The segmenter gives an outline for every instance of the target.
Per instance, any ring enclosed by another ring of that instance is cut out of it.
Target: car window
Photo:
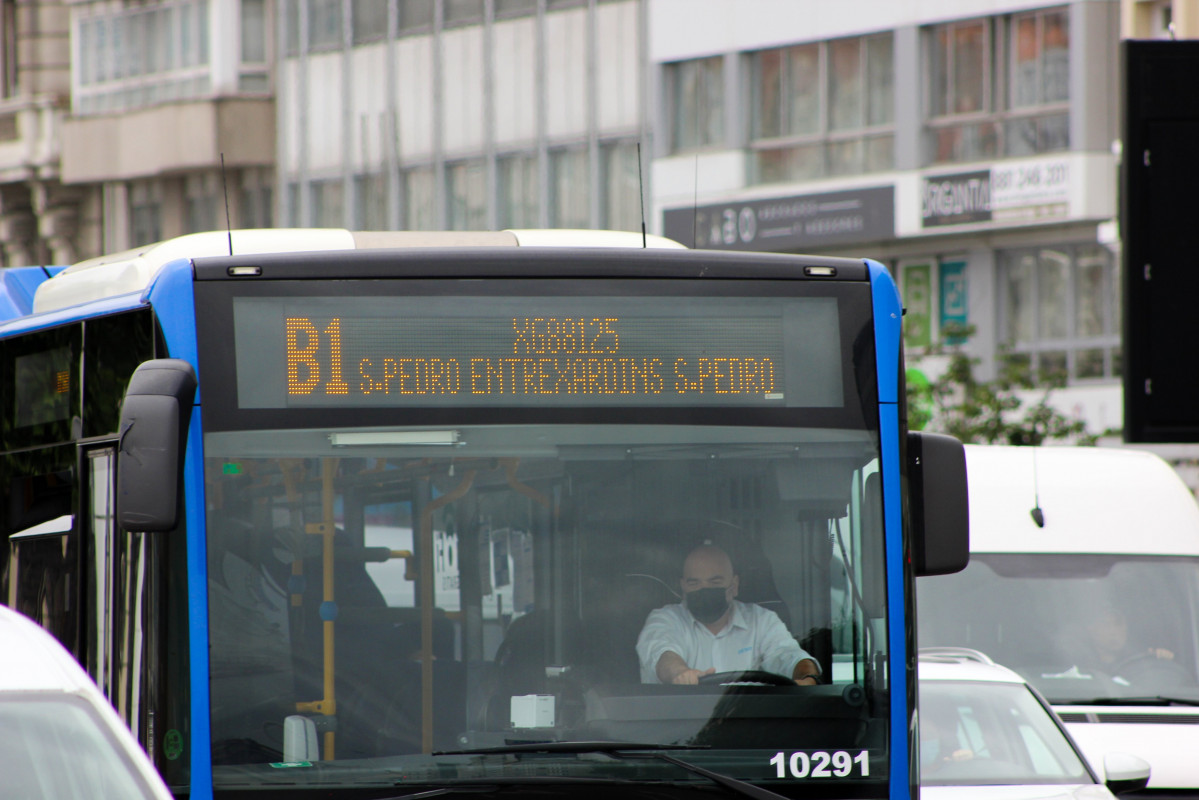
[[[988,785],[1088,783],[1094,782],[1081,759],[1047,711],[1024,685],[974,682],[927,681],[920,684],[920,741],[921,783],[925,785]]]
[[[963,646],[980,650],[1024,677],[1054,704],[1087,703],[1096,698],[1136,698],[1162,694],[1199,699],[1199,663],[1196,659],[1199,618],[1194,611],[1199,597],[1199,558],[1080,554],[972,554],[968,568],[957,574],[918,579],[918,637],[922,646]],[[1163,608],[1176,609],[1177,613],[1161,614]]]
[[[0,700],[0,773],[4,797],[33,797],[45,800],[76,800],[84,797],[102,800],[150,799],[155,796],[129,759],[105,728],[102,719],[82,700],[65,695],[44,699]]]

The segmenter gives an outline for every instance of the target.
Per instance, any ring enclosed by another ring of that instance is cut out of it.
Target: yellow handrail
[[[335,491],[334,482],[338,459],[323,459],[322,464],[322,522],[304,526],[307,533],[322,536],[323,607],[332,609],[335,597],[334,576],[334,536],[335,532],[334,509]],[[296,703],[297,711],[336,716],[335,679],[335,621],[331,619],[323,619],[323,637],[324,697],[318,701]],[[335,760],[335,733],[331,730],[324,733],[323,760]]]

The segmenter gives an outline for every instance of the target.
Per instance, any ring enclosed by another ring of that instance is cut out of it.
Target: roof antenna
[[[224,155],[222,151],[220,155],[222,186],[223,190],[229,251],[229,255],[233,257],[233,249],[227,186]]]
[[[1044,513],[1039,504],[1039,481],[1037,471],[1037,451],[1034,446],[1033,452],[1034,500],[1034,506],[1031,510],[1030,513],[1033,520],[1039,528],[1044,528],[1045,522]]]
[[[639,181],[639,190],[641,209],[641,229],[643,237],[643,249],[647,249],[646,221],[645,217],[644,194],[644,187],[642,174],[641,151],[641,142],[637,141],[637,148],[638,173]]]

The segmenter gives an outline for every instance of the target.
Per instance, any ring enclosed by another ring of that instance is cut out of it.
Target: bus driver
[[[692,549],[684,561],[681,583],[683,602],[656,609],[648,615],[636,646],[643,683],[697,684],[701,677],[719,672],[759,670],[790,677],[799,685],[815,685],[821,670],[818,662],[802,649],[775,612],[752,603],[737,601],[739,581],[729,556],[722,550],[709,544]]]

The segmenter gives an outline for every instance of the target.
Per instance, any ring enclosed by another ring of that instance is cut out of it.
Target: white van
[[[47,631],[12,609],[0,605],[0,797],[48,800],[171,800],[171,794],[146,755],[111,705],[67,650]]]
[[[1133,752],[1151,763],[1150,789],[1199,789],[1199,508],[1192,493],[1168,464],[1150,452],[1105,448],[966,446],[970,502],[971,564],[962,573],[917,579],[919,646],[953,646],[977,649],[1018,672],[1047,697],[1092,765],[1102,765],[1107,752]]]

